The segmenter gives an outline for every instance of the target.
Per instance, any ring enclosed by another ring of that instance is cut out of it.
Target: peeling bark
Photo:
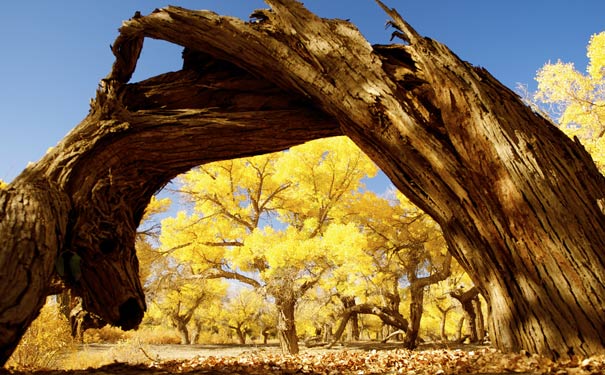
[[[170,7],[125,22],[113,47],[116,60],[109,76],[102,81],[88,117],[43,158],[23,172],[0,196],[1,279],[0,288],[0,362],[6,361],[26,327],[37,314],[53,275],[53,265],[59,254],[73,253],[81,257],[81,266],[66,276],[69,286],[83,297],[84,307],[109,322],[129,329],[138,325],[145,307],[134,250],[135,231],[149,198],[177,174],[207,162],[281,150],[312,139],[343,134],[353,139],[410,199],[440,224],[453,255],[471,276],[489,305],[492,339],[499,349],[514,351],[522,349],[555,357],[574,354],[589,355],[603,352],[605,320],[605,218],[597,203],[605,199],[605,181],[582,146],[566,137],[555,126],[525,106],[517,96],[488,73],[465,62],[440,43],[417,34],[395,11],[384,7],[404,45],[371,46],[350,22],[320,19],[293,0],[267,0],[273,11],[257,11],[258,18],[251,23],[209,12]],[[129,85],[145,37],[161,39],[187,47],[183,70]]]

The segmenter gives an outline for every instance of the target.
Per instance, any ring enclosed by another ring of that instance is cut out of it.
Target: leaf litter
[[[554,361],[545,357],[526,353],[504,354],[492,348],[480,348],[472,351],[457,349],[441,349],[414,351],[400,349],[388,350],[342,350],[304,353],[297,355],[284,355],[273,352],[249,352],[234,356],[219,356],[197,357],[186,360],[174,360],[135,365],[117,363],[96,369],[62,371],[58,370],[26,372],[41,375],[80,374],[207,374],[238,374],[261,375],[284,374],[317,374],[328,375],[345,374],[356,375],[379,374],[438,375],[461,374],[541,374],[572,375],[601,374],[605,373],[605,356],[586,358],[576,358]],[[22,372],[2,369],[1,374],[25,374]]]

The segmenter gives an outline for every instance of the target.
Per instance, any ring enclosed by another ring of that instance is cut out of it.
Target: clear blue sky
[[[167,5],[169,1],[143,0],[65,1],[32,0],[3,2],[0,14],[0,37],[2,48],[0,63],[0,179],[10,181],[31,161],[37,160],[87,115],[89,99],[94,96],[97,83],[109,72],[113,59],[109,47],[115,38],[121,21],[132,16],[137,9],[145,15],[155,8]],[[487,69],[507,86],[514,87],[519,82],[535,87],[533,79],[537,70],[547,61],[560,59],[574,63],[583,71],[586,65],[586,45],[591,34],[605,30],[605,0],[404,0],[385,0],[386,4],[397,9],[420,33],[445,43],[463,59]],[[392,30],[385,30],[384,25],[387,18],[373,0],[306,0],[305,5],[322,17],[350,19],[372,43],[387,43]],[[179,69],[180,63],[180,49],[163,43],[147,41],[134,81],[167,71]],[[206,9],[247,19],[253,9],[267,7],[259,0],[212,0],[180,1],[172,0],[172,4],[194,9]]]

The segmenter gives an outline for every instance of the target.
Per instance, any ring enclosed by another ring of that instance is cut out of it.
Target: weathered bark
[[[0,189],[0,241],[2,245],[0,253],[0,324],[0,366],[8,360],[20,338],[39,312],[49,291],[51,277],[54,271],[54,264],[58,249],[62,247],[65,240],[63,235],[68,225],[69,197],[54,184],[42,178],[37,179],[32,176],[25,181],[21,180],[11,184],[7,190]]]
[[[349,22],[319,19],[293,0],[267,0],[274,12],[257,12],[253,23],[206,12],[170,7],[125,22],[113,47],[117,59],[111,73],[102,82],[87,118],[36,164],[26,169],[0,196],[0,235],[3,245],[0,260],[0,364],[6,360],[43,303],[58,255],[65,266],[75,253],[82,261],[63,277],[83,297],[85,308],[126,329],[137,326],[145,308],[134,249],[135,231],[150,196],[179,173],[206,162],[275,151],[316,138],[341,134],[348,135],[377,163],[399,189],[440,224],[453,254],[473,279],[488,303],[493,344],[504,350],[537,352],[555,357],[572,353],[586,355],[604,352],[605,300],[605,215],[601,207],[605,201],[605,180],[581,145],[569,139],[552,124],[525,106],[519,98],[485,71],[462,61],[443,45],[417,34],[397,13],[384,7],[407,45],[371,46]],[[165,40],[190,48],[186,58],[184,71],[163,75],[138,84],[126,85],[134,70],[144,36]]]
[[[276,304],[278,316],[277,327],[277,334],[282,352],[285,354],[298,354],[299,352],[298,338],[296,330],[295,319],[295,313],[296,299],[284,297],[280,298],[276,297]]]
[[[600,333],[604,327],[605,279],[605,219],[599,204],[605,198],[605,182],[590,157],[580,145],[568,139],[556,127],[524,105],[519,98],[485,71],[467,64],[438,42],[420,36],[394,12],[385,8],[408,45],[370,46],[354,28],[346,22],[322,20],[307,11],[298,3],[286,0],[269,0],[274,12],[263,12],[258,22],[248,23],[207,12],[189,12],[176,8],[169,8],[125,25],[121,35],[143,35],[163,39],[207,52],[217,59],[225,59],[290,91],[299,92],[313,99],[322,110],[338,119],[344,133],[353,139],[383,170],[398,188],[440,224],[453,254],[485,296],[493,317],[490,322],[495,346],[505,350],[528,350],[558,357],[567,353],[592,354],[603,351],[605,338]],[[201,31],[193,38],[181,29],[194,22]]]

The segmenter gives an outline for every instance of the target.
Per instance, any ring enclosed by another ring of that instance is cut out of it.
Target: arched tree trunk
[[[134,247],[136,229],[151,196],[177,175],[195,166],[209,162],[282,150],[309,140],[342,134],[336,121],[315,109],[313,104],[299,94],[290,94],[228,63],[198,67],[201,71],[189,69],[163,75],[135,84],[125,85],[135,67],[141,43],[137,38],[119,37],[114,46],[117,62],[99,89],[88,116],[38,162],[25,170],[5,189],[0,189],[0,267],[5,270],[0,276],[0,365],[7,361],[26,329],[37,315],[51,289],[51,278],[56,277],[55,263],[62,263],[64,282],[83,299],[85,309],[99,315],[103,320],[126,329],[135,328],[142,318],[145,305]]]
[[[348,21],[319,19],[293,0],[267,0],[274,12],[256,11],[251,23],[205,11],[189,11],[172,6],[125,22],[113,47],[117,59],[110,74],[102,82],[87,118],[39,161],[28,168],[0,194],[0,270],[0,362],[4,363],[37,313],[50,289],[56,259],[66,282],[83,297],[84,308],[126,329],[139,325],[145,306],[134,249],[135,231],[150,196],[179,173],[206,162],[276,151],[316,138],[341,134],[348,135],[378,164],[400,190],[441,225],[452,253],[473,279],[489,306],[491,339],[499,349],[514,351],[523,349],[556,357],[569,354],[589,355],[604,352],[605,302],[605,180],[581,145],[569,139],[553,125],[524,105],[519,98],[485,71],[460,60],[442,44],[417,34],[395,11],[385,8],[404,45],[371,46]],[[146,36],[186,46],[184,70],[128,85]]]

